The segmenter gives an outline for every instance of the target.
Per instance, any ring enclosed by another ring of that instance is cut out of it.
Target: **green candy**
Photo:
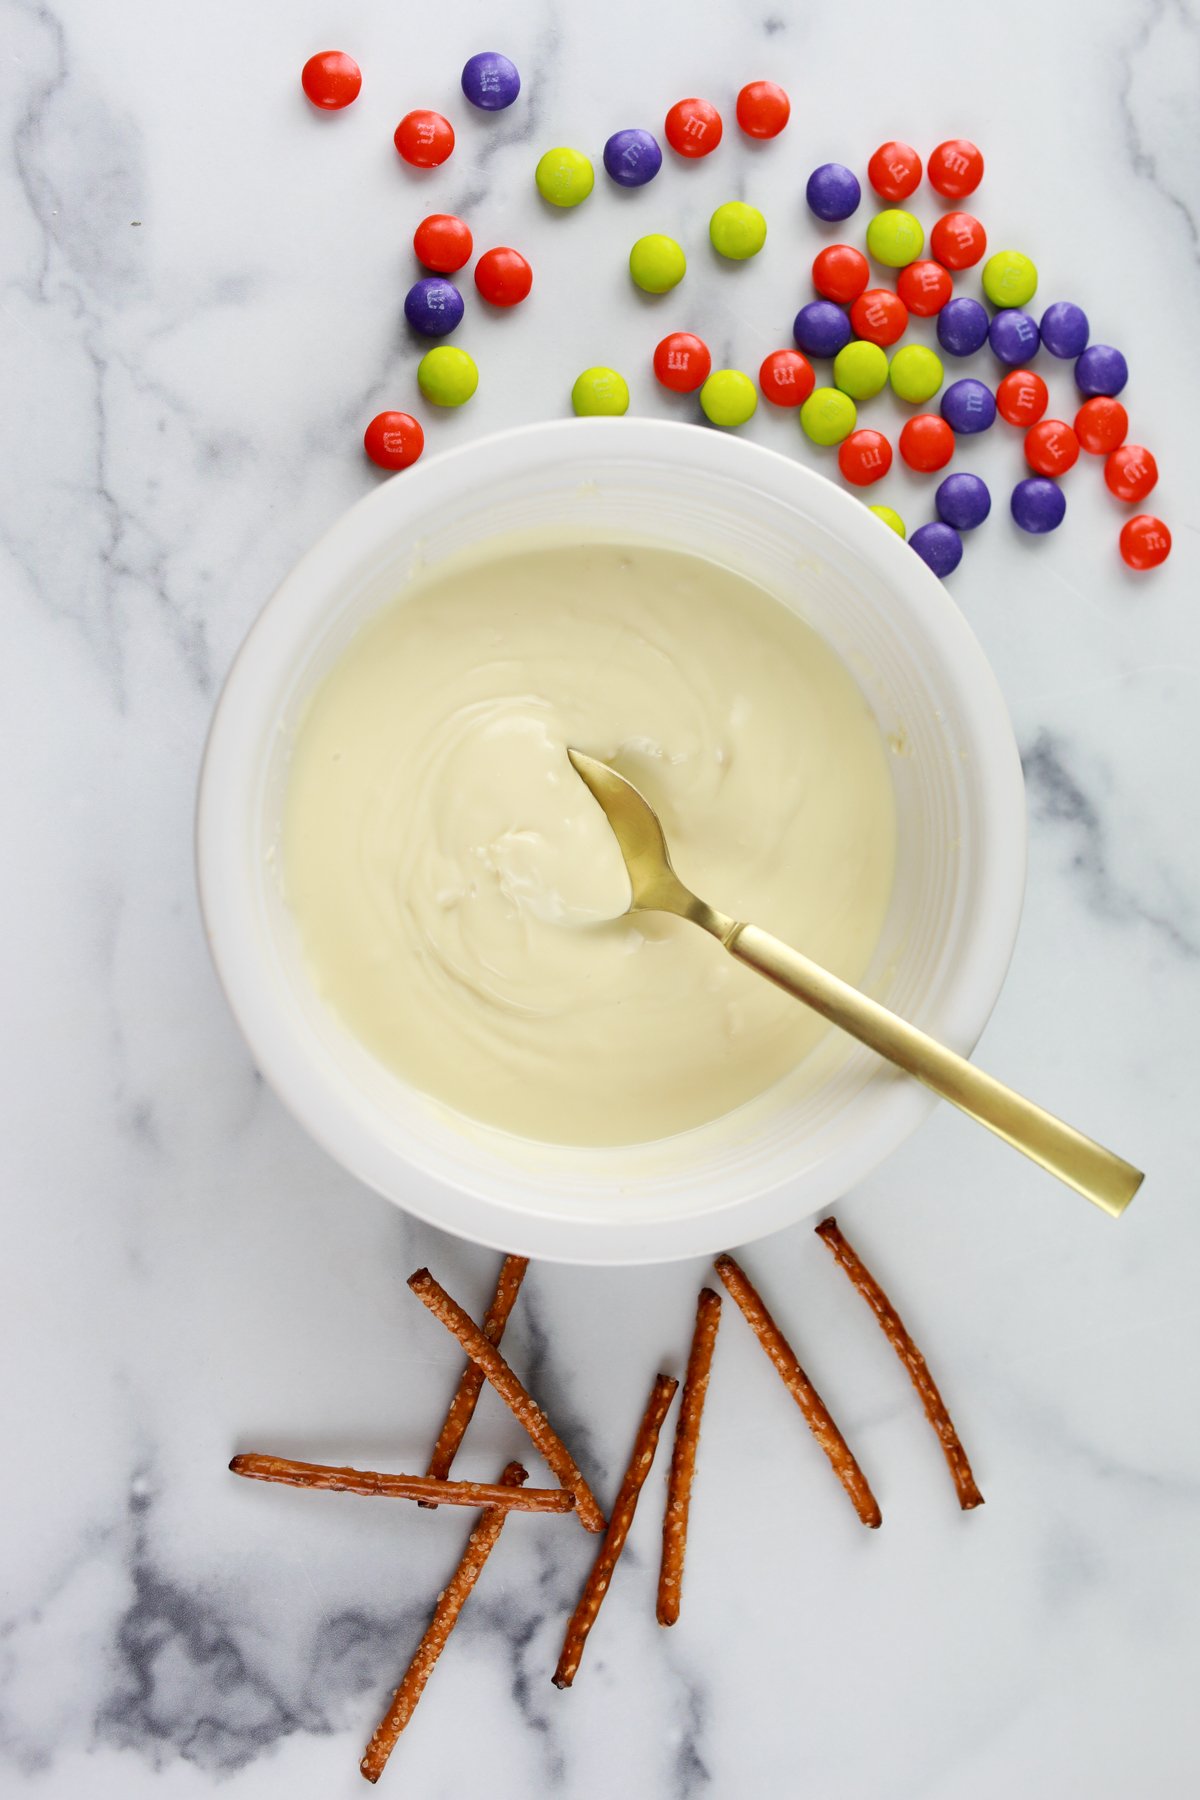
[[[746,260],[759,252],[765,243],[767,232],[766,220],[759,210],[745,203],[735,201],[722,204],[713,213],[710,220],[710,239],[715,250],[722,256],[732,260]]]
[[[701,388],[699,397],[702,410],[712,424],[725,428],[735,428],[750,420],[757,408],[757,391],[755,385],[747,375],[735,369],[721,369],[711,373]]]
[[[918,220],[910,213],[901,209],[887,209],[874,216],[867,228],[866,238],[868,251],[875,260],[889,267],[901,269],[918,258],[924,246],[924,231]]]
[[[985,264],[982,273],[982,284],[987,298],[998,308],[1023,307],[1035,294],[1038,282],[1038,273],[1033,261],[1022,253],[1011,251],[1001,251],[991,256]]]
[[[569,147],[559,146],[545,152],[536,166],[535,179],[538,190],[546,201],[557,207],[568,208],[578,205],[591,194],[594,184],[594,172],[590,160],[580,152]]]
[[[871,505],[868,510],[883,522],[882,523],[894,532],[902,539],[906,539],[906,529],[904,521],[898,513],[891,508],[884,505]]]
[[[454,346],[442,345],[431,349],[422,357],[417,370],[418,385],[425,398],[433,404],[444,407],[457,407],[469,400],[476,392],[479,376],[476,364],[466,352]]]
[[[664,293],[678,285],[686,271],[686,259],[683,249],[675,239],[662,234],[650,234],[637,239],[630,252],[629,261],[630,274],[635,284],[645,292],[656,294]]]
[[[888,379],[888,359],[883,349],[877,345],[866,341],[853,341],[838,352],[833,363],[833,377],[836,388],[856,401],[871,399],[882,390]]]
[[[628,411],[630,396],[626,381],[616,370],[601,366],[595,366],[584,370],[577,378],[573,386],[571,396],[574,413],[579,416],[621,416]]]
[[[941,387],[944,377],[942,360],[929,348],[914,344],[899,349],[893,356],[889,372],[892,388],[900,399],[915,404],[927,402]]]
[[[817,445],[830,446],[840,443],[856,426],[857,410],[853,400],[845,393],[834,387],[817,387],[800,409],[800,424],[806,435]]]

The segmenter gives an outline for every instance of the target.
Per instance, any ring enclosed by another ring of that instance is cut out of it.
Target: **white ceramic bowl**
[[[918,558],[857,499],[783,456],[714,431],[657,421],[597,418],[530,426],[445,453],[385,483],[349,511],[299,563],[267,604],[236,660],[215,715],[201,781],[196,845],[202,908],[219,976],[261,1071],[304,1126],[349,1171],[414,1214],[468,1238],[545,1259],[604,1264],[648,1262],[713,1252],[786,1226],[839,1197],[913,1131],[934,1104],[926,1092],[835,1032],[777,1088],[722,1120],[670,1139],[628,1149],[560,1149],[466,1123],[381,1068],[326,1009],[307,977],[277,879],[277,835],[291,739],[303,703],[363,620],[422,572],[466,547],[543,526],[672,546],[710,556],[759,581],[817,629],[853,671],[893,746],[899,845],[894,898],[866,987],[963,1053],[972,1049],[999,992],[1015,939],[1025,875],[1025,821],[1020,764],[1004,704],[984,655],[949,595]]]

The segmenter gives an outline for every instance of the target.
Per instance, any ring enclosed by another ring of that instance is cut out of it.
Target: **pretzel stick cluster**
[[[464,1506],[499,1506],[503,1511],[517,1510],[542,1513],[562,1513],[574,1511],[574,1496],[561,1489],[525,1489],[506,1484],[444,1481],[423,1476],[392,1474],[304,1462],[264,1454],[248,1453],[235,1456],[229,1464],[230,1471],[246,1478],[305,1488],[387,1497]]]
[[[448,1476],[455,1457],[474,1412],[485,1381],[483,1371],[473,1362],[467,1361],[432,1453],[427,1472],[430,1477],[444,1479]],[[494,1347],[499,1345],[528,1267],[528,1258],[508,1254],[502,1265],[493,1298],[482,1323],[483,1334]],[[433,1508],[437,1502],[421,1501],[421,1506]]]
[[[663,1540],[657,1595],[656,1615],[660,1626],[672,1626],[679,1618],[690,1500],[700,1428],[721,1310],[720,1297],[712,1290],[704,1287],[699,1295],[692,1341],[673,1448],[663,1526]]]
[[[438,1597],[432,1619],[382,1721],[376,1729],[359,1765],[362,1774],[371,1783],[377,1782],[400,1735],[410,1719],[430,1675],[485,1564],[500,1535],[507,1515],[507,1507],[496,1505],[487,1507],[472,1531],[455,1573]],[[516,1489],[528,1478],[523,1466],[512,1461],[501,1475],[501,1487]]]
[[[897,1356],[906,1368],[930,1422],[939,1439],[954,1482],[961,1508],[968,1511],[984,1503],[984,1498],[975,1481],[968,1458],[928,1365],[887,1295],[842,1234],[833,1216],[814,1229],[871,1308]]]
[[[567,1630],[553,1681],[559,1689],[570,1687],[578,1669],[588,1635],[596,1619],[631,1526],[642,1487],[652,1465],[662,1424],[679,1384],[674,1377],[657,1375],[605,1535]]]
[[[792,1396],[865,1525],[877,1529],[883,1516],[866,1478],[831,1415],[757,1291],[738,1263],[729,1254],[717,1257],[715,1267],[726,1288],[739,1307]]]

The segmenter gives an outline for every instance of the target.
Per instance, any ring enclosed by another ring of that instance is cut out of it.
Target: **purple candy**
[[[1082,308],[1071,302],[1058,302],[1046,308],[1041,317],[1041,339],[1047,350],[1056,357],[1067,359],[1078,357],[1085,350],[1089,335],[1089,321]]]
[[[972,298],[960,296],[950,299],[937,315],[937,335],[939,343],[950,355],[961,357],[972,355],[987,341],[989,326],[987,311],[980,302]]]
[[[604,146],[603,159],[606,171],[615,182],[624,187],[633,188],[645,185],[657,175],[662,165],[662,151],[657,141],[650,132],[640,128],[629,128],[617,132],[610,136]]]
[[[1011,498],[1011,509],[1014,520],[1021,529],[1035,535],[1045,534],[1057,528],[1065,516],[1066,500],[1061,488],[1054,481],[1041,477],[1032,477],[1020,481],[1013,490]]]
[[[413,330],[427,337],[443,337],[453,332],[461,322],[464,312],[464,303],[460,291],[444,277],[436,276],[420,280],[412,286],[405,297],[404,308],[405,316]]]
[[[806,191],[807,205],[816,216],[828,222],[841,221],[851,216],[859,206],[861,198],[861,187],[857,178],[848,167],[834,163],[827,163],[814,170],[808,180]]]
[[[1027,365],[1036,355],[1041,342],[1038,324],[1028,313],[1015,308],[1001,310],[992,320],[988,332],[991,349],[1000,361],[1012,367]]]
[[[961,471],[946,477],[936,490],[935,505],[941,521],[959,531],[975,529],[988,517],[991,509],[991,493],[981,477]]]
[[[983,383],[973,378],[966,378],[953,383],[943,394],[940,408],[942,416],[958,435],[973,434],[986,430],[993,424],[996,414],[996,402],[992,391]]]
[[[848,315],[838,306],[829,300],[816,300],[803,306],[794,319],[793,332],[796,345],[808,356],[833,357],[850,341],[852,330]]]
[[[469,103],[483,110],[496,111],[506,108],[516,100],[521,86],[520,75],[515,65],[498,51],[480,52],[469,59],[462,70],[461,81],[462,90]]]
[[[1082,393],[1089,396],[1114,396],[1124,388],[1128,379],[1128,367],[1125,357],[1119,350],[1107,345],[1092,344],[1082,352],[1075,364],[1075,378],[1077,386]]]
[[[962,559],[963,545],[958,532],[946,523],[932,522],[920,526],[909,539],[910,546],[938,578],[944,578],[955,570]]]

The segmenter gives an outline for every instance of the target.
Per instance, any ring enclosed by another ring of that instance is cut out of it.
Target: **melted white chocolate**
[[[645,546],[528,544],[479,565],[447,568],[406,592],[358,634],[308,704],[294,747],[282,837],[285,890],[314,982],[353,1033],[395,1073],[468,1117],[541,1141],[592,1145],[632,1143],[670,1135],[723,1114],[770,1086],[805,1056],[826,1028],[815,1015],[733,961],[708,934],[675,918],[622,915],[630,897],[623,864],[604,816],[565,757],[570,743],[619,766],[658,809],[681,878],[718,909],[771,930],[849,980],[862,978],[880,933],[893,877],[895,819],[888,757],[870,709],[844,666],[809,627],[751,582],[707,561]]]

